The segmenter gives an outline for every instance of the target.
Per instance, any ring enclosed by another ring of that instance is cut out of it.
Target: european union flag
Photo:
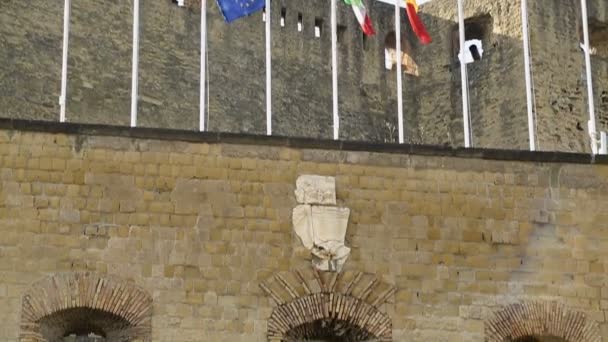
[[[265,0],[217,0],[218,5],[226,22],[231,22],[241,17],[249,15],[264,8],[265,6]]]

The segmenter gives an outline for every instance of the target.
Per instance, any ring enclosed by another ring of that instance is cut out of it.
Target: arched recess
[[[601,342],[601,335],[597,322],[590,320],[584,313],[572,310],[562,304],[555,302],[523,302],[509,305],[494,313],[493,317],[485,323],[486,342],[503,342],[516,341],[531,337],[544,336],[558,338],[571,342]]]
[[[395,287],[372,275],[354,271],[344,271],[340,273],[320,272],[313,268],[306,268],[287,272],[277,273],[259,285],[277,305],[274,309],[268,321],[268,340],[272,342],[285,341],[305,341],[309,340],[346,341],[358,342],[365,341],[392,341],[392,320],[386,312],[386,306],[394,302]]]
[[[136,341],[150,341],[152,298],[147,292],[133,284],[117,279],[86,273],[70,273],[49,276],[33,284],[24,294],[22,302],[20,342],[56,342],[71,334],[84,334],[93,333],[103,336],[109,342]]]

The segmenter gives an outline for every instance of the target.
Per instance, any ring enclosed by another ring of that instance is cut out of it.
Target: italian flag
[[[415,33],[422,45],[426,45],[431,43],[432,39],[426,29],[424,24],[418,15],[418,6],[415,0],[406,0],[406,11],[411,25],[414,33]]]
[[[370,18],[367,13],[366,9],[363,3],[363,0],[344,0],[345,4],[351,5],[355,15],[365,35],[371,36],[375,34],[375,30],[374,29]]]

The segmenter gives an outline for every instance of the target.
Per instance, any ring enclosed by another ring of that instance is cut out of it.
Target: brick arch
[[[319,338],[319,325],[324,325],[327,330],[338,329],[342,330],[348,327],[347,336],[341,336],[350,341],[367,341],[373,339],[379,341],[391,341],[391,321],[389,317],[371,305],[355,297],[341,294],[327,293],[316,293],[302,297],[280,306],[274,310],[269,320],[268,336],[270,341],[299,341],[303,338],[310,339]],[[332,326],[327,326],[330,322],[335,324]]]
[[[572,310],[562,304],[555,302],[522,302],[506,306],[494,313],[493,317],[485,323],[486,342],[500,342],[511,341],[530,336],[550,336],[562,338],[570,342],[601,342],[601,335],[597,322],[590,320],[585,313]]]
[[[319,338],[329,338],[335,332],[350,341],[392,341],[392,321],[389,315],[382,310],[393,302],[395,287],[379,279],[374,275],[353,271],[344,271],[340,273],[320,272],[313,268],[308,268],[275,274],[260,285],[264,292],[277,304],[268,320],[268,340],[272,342]],[[324,330],[329,336],[319,336],[319,330]]]
[[[122,329],[121,338],[126,338],[131,341],[149,341],[151,333],[152,298],[147,292],[135,285],[122,280],[88,273],[70,273],[49,276],[33,284],[25,293],[22,300],[21,325],[20,342],[47,342],[45,326],[49,321],[54,327],[59,326],[63,319],[78,319],[79,314],[94,317],[100,320],[105,320],[104,324]],[[56,334],[67,333],[69,331],[55,331]]]

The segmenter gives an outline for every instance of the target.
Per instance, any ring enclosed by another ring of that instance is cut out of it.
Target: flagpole
[[[404,144],[404,133],[403,110],[403,101],[402,68],[402,57],[401,34],[400,9],[400,0],[395,0],[395,21],[396,41],[397,81],[397,93],[398,115],[399,144]]]
[[[139,53],[139,31],[140,9],[140,0],[133,0],[134,2],[133,34],[133,41],[132,72],[132,81],[131,104],[131,127],[137,127],[137,116],[138,82]]]
[[[333,117],[333,134],[334,140],[339,140],[339,123],[338,100],[338,72],[337,49],[337,29],[336,6],[336,0],[331,0],[331,34],[332,56],[332,83]]]
[[[63,43],[62,68],[61,91],[59,102],[60,106],[60,122],[65,122],[66,120],[67,85],[68,59],[69,35],[70,27],[71,5],[70,0],[65,0],[64,5],[64,20]]]
[[[594,155],[598,153],[597,134],[595,112],[594,98],[592,76],[592,70],[590,52],[590,44],[588,20],[588,15],[587,0],[581,0],[582,16],[582,21],[584,37],[584,49],[586,68],[586,74],[588,98],[589,121],[588,126],[591,144],[591,148]]]
[[[267,135],[272,135],[272,96],[271,63],[271,47],[272,49],[271,40],[271,0],[265,0],[266,16],[265,26],[266,40],[266,115],[267,127],[266,131]]]
[[[463,0],[457,0],[458,2],[459,35],[460,45],[460,50],[461,58],[460,56],[461,72],[462,98],[464,133],[465,147],[467,148],[471,147],[471,143],[469,111],[469,103],[467,75],[467,67],[465,61],[465,32],[464,17]]]
[[[206,58],[207,30],[206,19],[207,13],[206,4],[206,0],[201,0],[201,39],[200,72],[200,93],[199,104],[200,102],[199,111],[199,131],[205,131],[205,111],[206,105],[205,101],[206,87]]]
[[[534,123],[535,121],[533,109],[533,96],[532,89],[531,66],[530,56],[529,35],[528,10],[527,0],[522,0],[521,2],[523,41],[524,55],[525,77],[526,86],[527,104],[529,139],[530,151],[535,151],[536,147],[535,128]]]

